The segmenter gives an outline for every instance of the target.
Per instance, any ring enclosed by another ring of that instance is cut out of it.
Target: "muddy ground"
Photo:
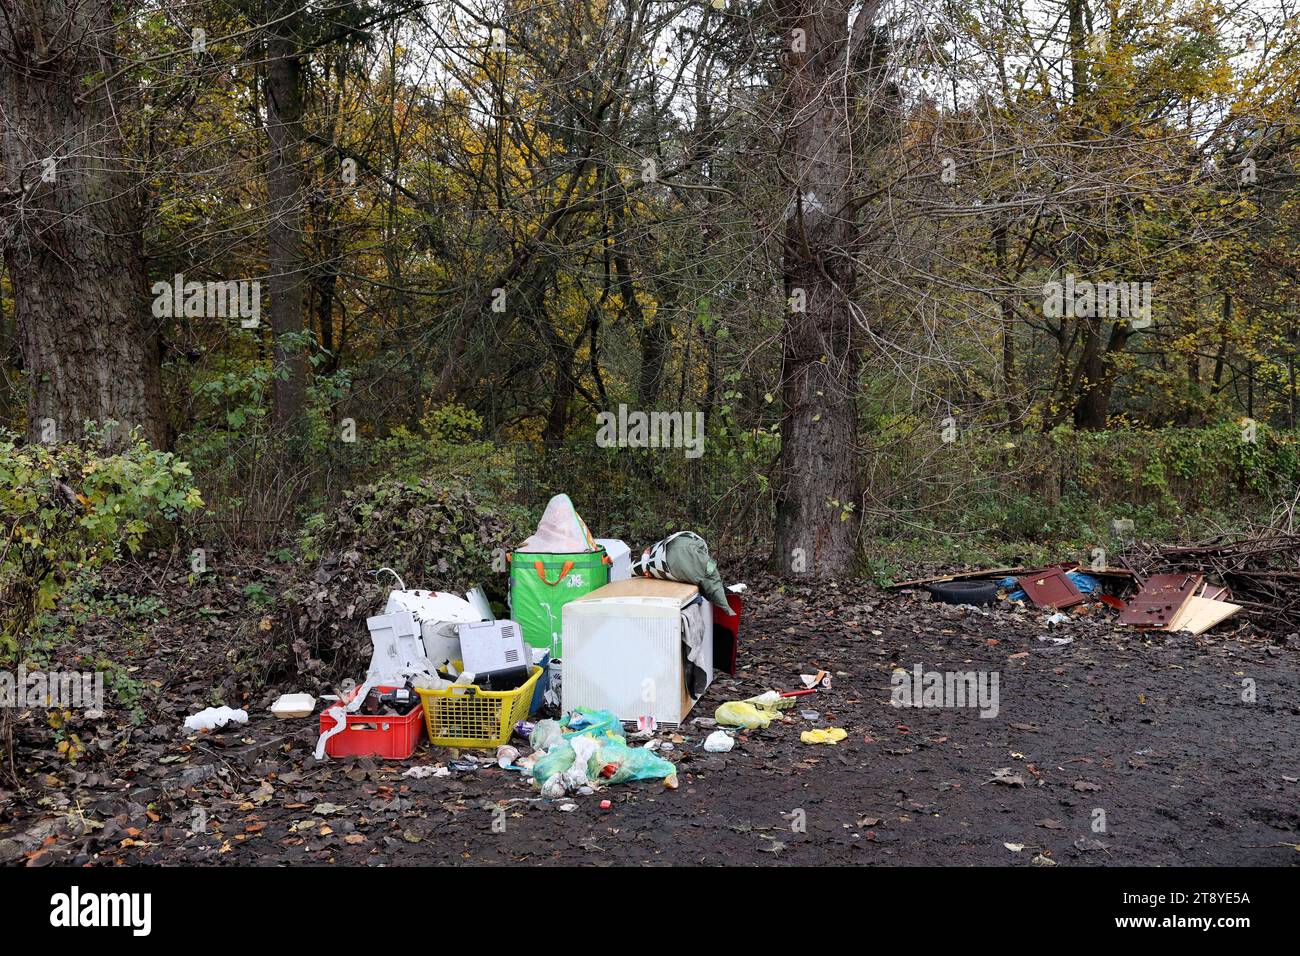
[[[423,745],[411,762],[314,761],[315,721],[277,721],[264,708],[285,686],[246,687],[242,698],[221,675],[234,641],[256,640],[257,628],[173,597],[169,614],[123,649],[112,620],[87,621],[76,636],[80,651],[104,652],[137,668],[131,676],[147,687],[136,726],[112,697],[103,718],[75,715],[68,728],[87,749],[73,765],[57,750],[43,711],[20,721],[17,783],[0,781],[0,862],[14,865],[203,863],[221,865],[482,863],[812,865],[1294,865],[1300,861],[1300,747],[1300,639],[1233,622],[1202,638],[1124,632],[1103,605],[1077,611],[1066,625],[1048,626],[1038,611],[962,609],[928,602],[927,595],[886,593],[865,585],[785,587],[754,573],[742,638],[740,672],[718,679],[691,716],[709,718],[721,701],[800,686],[798,675],[820,667],[834,673],[832,689],[802,699],[785,722],[739,735],[731,754],[704,753],[705,726],[659,732],[679,770],[679,790],[640,782],[565,801],[545,801],[515,773],[492,766],[443,778],[404,779],[408,766],[448,762],[450,753]],[[999,713],[984,719],[973,709],[891,707],[891,674],[919,663],[927,670],[981,670],[999,674]],[[216,701],[249,708],[250,724],[232,731],[187,736],[179,730],[182,717]],[[804,744],[799,732],[817,726],[843,727],[848,738],[834,747]]]

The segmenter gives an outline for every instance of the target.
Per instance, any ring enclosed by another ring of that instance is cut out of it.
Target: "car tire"
[[[958,605],[964,604],[977,605],[986,605],[994,603],[997,599],[999,587],[996,583],[985,581],[951,581],[932,584],[925,586],[935,600],[944,603]]]

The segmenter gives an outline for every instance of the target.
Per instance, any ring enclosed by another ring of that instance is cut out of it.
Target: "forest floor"
[[[102,617],[83,623],[72,642],[77,652],[122,661],[146,690],[134,723],[112,697],[102,718],[75,715],[62,734],[76,733],[85,751],[74,765],[57,751],[43,712],[19,720],[16,785],[0,777],[0,863],[17,864],[567,864],[1294,865],[1300,861],[1300,637],[1262,635],[1252,624],[1232,622],[1201,638],[1122,632],[1102,605],[1052,628],[1036,610],[955,608],[858,584],[783,587],[757,572],[744,578],[750,584],[738,674],[719,678],[690,715],[708,718],[722,701],[799,686],[799,674],[822,668],[834,674],[832,688],[800,699],[786,721],[740,735],[727,755],[702,751],[708,729],[691,724],[658,734],[678,768],[679,789],[643,781],[557,801],[544,800],[516,773],[492,765],[443,777],[405,778],[407,767],[448,761],[448,752],[423,744],[410,761],[314,761],[316,720],[278,721],[265,708],[283,687],[264,687],[232,699],[226,669],[232,642],[255,639],[257,628],[214,610],[212,599],[169,594],[169,613],[141,630],[125,649],[116,621]],[[984,719],[973,709],[891,707],[891,674],[921,664],[925,670],[987,671],[999,674],[999,713]],[[208,705],[224,684],[226,703],[249,708],[248,725],[211,734],[185,735],[182,718]],[[843,727],[849,736],[834,747],[801,743],[800,731],[817,726]],[[1251,681],[1256,701],[1242,700]]]

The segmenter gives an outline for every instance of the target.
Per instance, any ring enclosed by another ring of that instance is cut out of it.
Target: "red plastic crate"
[[[326,753],[332,758],[355,756],[366,756],[399,760],[411,757],[425,730],[423,703],[401,717],[356,714],[347,714],[347,729],[326,740]],[[319,728],[322,735],[335,726],[335,719],[326,711],[320,715]],[[393,687],[380,687],[380,691],[391,691]]]

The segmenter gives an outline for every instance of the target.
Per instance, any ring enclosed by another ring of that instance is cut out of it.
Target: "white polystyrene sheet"
[[[482,620],[483,616],[470,602],[460,596],[444,592],[417,590],[395,590],[390,593],[384,614],[390,614],[400,611],[408,611],[420,622],[443,622],[466,623]]]

